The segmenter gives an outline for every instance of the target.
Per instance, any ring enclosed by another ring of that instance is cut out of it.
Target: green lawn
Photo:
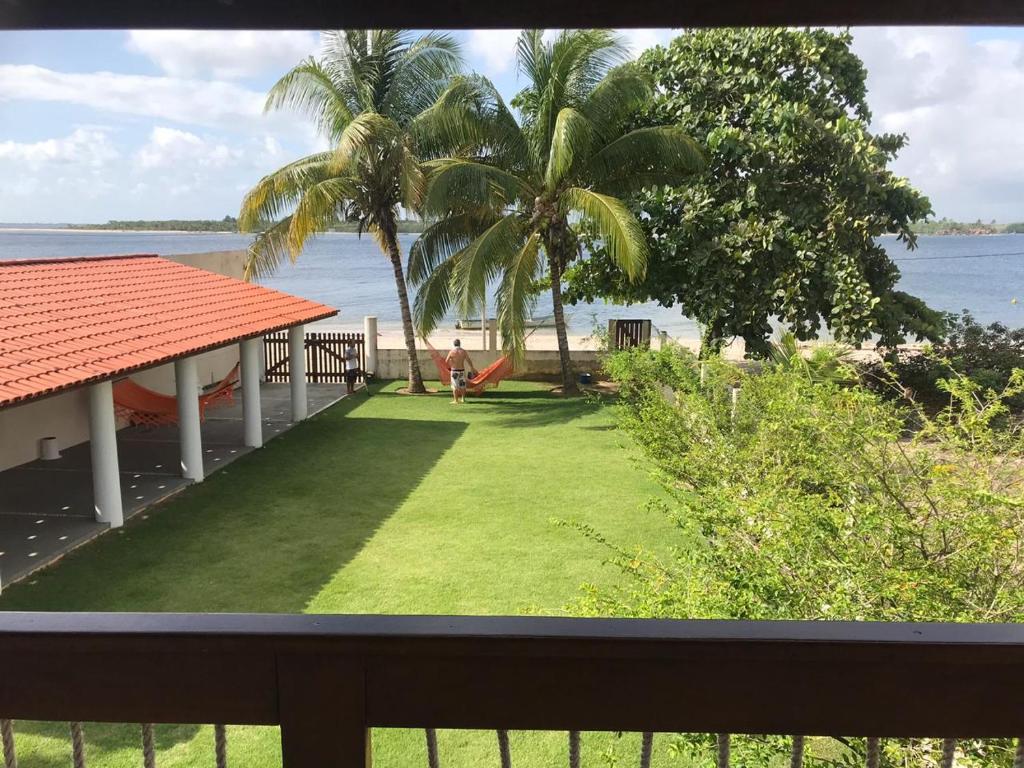
[[[463,406],[450,406],[447,396],[407,397],[395,394],[396,385],[375,387],[372,396],[358,395],[313,418],[156,509],[65,558],[57,566],[3,592],[0,609],[13,610],[501,614],[562,612],[585,581],[607,582],[619,575],[602,561],[605,553],[575,532],[552,524],[554,518],[583,520],[622,543],[671,540],[668,522],[643,510],[643,502],[658,492],[612,424],[609,409],[588,400],[551,397],[545,385],[510,382]],[[211,728],[179,726],[157,728],[160,768],[213,765]],[[142,762],[136,728],[90,724],[86,729],[91,768],[134,768]],[[19,755],[22,768],[65,767],[71,757],[64,725],[19,723]],[[275,728],[233,728],[229,730],[229,760],[247,768],[280,765]],[[493,733],[445,732],[439,736],[444,767],[498,765]],[[564,734],[515,733],[511,738],[515,767],[567,765]],[[374,735],[374,762],[382,766],[426,766],[421,732],[377,731]],[[638,739],[588,735],[584,742],[584,763],[615,762],[605,751],[613,748],[628,765],[636,760]]]

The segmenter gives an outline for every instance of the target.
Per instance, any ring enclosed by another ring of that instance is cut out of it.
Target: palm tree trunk
[[[578,391],[572,369],[562,301],[561,286],[561,266],[560,254],[549,245],[547,249],[551,279],[551,289],[553,309],[562,379],[563,394],[572,394]]]
[[[388,254],[394,273],[401,311],[403,330],[406,348],[409,360],[408,377],[408,392],[413,393],[422,393],[426,391],[423,382],[417,355],[416,341],[401,255],[396,234],[388,231],[384,236],[387,244]]]

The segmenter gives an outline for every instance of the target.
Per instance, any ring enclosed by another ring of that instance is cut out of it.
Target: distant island
[[[999,224],[994,221],[986,223],[979,220],[972,223],[955,221],[944,217],[943,219],[918,221],[912,224],[912,230],[918,235],[981,235],[1004,234],[1019,234],[1024,233],[1024,222],[1005,224]]]
[[[73,230],[136,231],[216,233],[238,233],[238,223],[236,217],[226,216],[219,220],[111,220],[103,224],[69,224],[65,228]],[[412,220],[403,220],[398,222],[398,232],[403,233],[416,233],[424,230],[423,222]],[[345,222],[332,227],[327,231],[354,233],[358,231],[358,222]]]

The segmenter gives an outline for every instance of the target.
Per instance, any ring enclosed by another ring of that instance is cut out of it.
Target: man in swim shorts
[[[451,370],[451,384],[454,404],[464,403],[467,386],[467,365],[472,366],[473,364],[468,354],[462,347],[459,339],[454,339],[453,347],[446,357],[446,362]]]

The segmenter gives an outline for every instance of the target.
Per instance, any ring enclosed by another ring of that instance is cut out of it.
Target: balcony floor
[[[88,441],[62,451],[61,459],[50,461],[37,460],[0,473],[0,587],[10,584],[59,559],[62,555],[108,530],[108,526],[94,520],[90,449]],[[177,426],[153,428],[129,427],[118,431],[118,447],[124,514],[126,520],[192,484],[180,475],[180,452]],[[242,407],[240,395],[234,404],[209,410],[202,428],[205,473],[208,475],[254,449],[243,446]],[[261,391],[264,442],[291,428],[289,384],[262,384]],[[343,384],[307,384],[310,414],[316,413],[345,397]]]

